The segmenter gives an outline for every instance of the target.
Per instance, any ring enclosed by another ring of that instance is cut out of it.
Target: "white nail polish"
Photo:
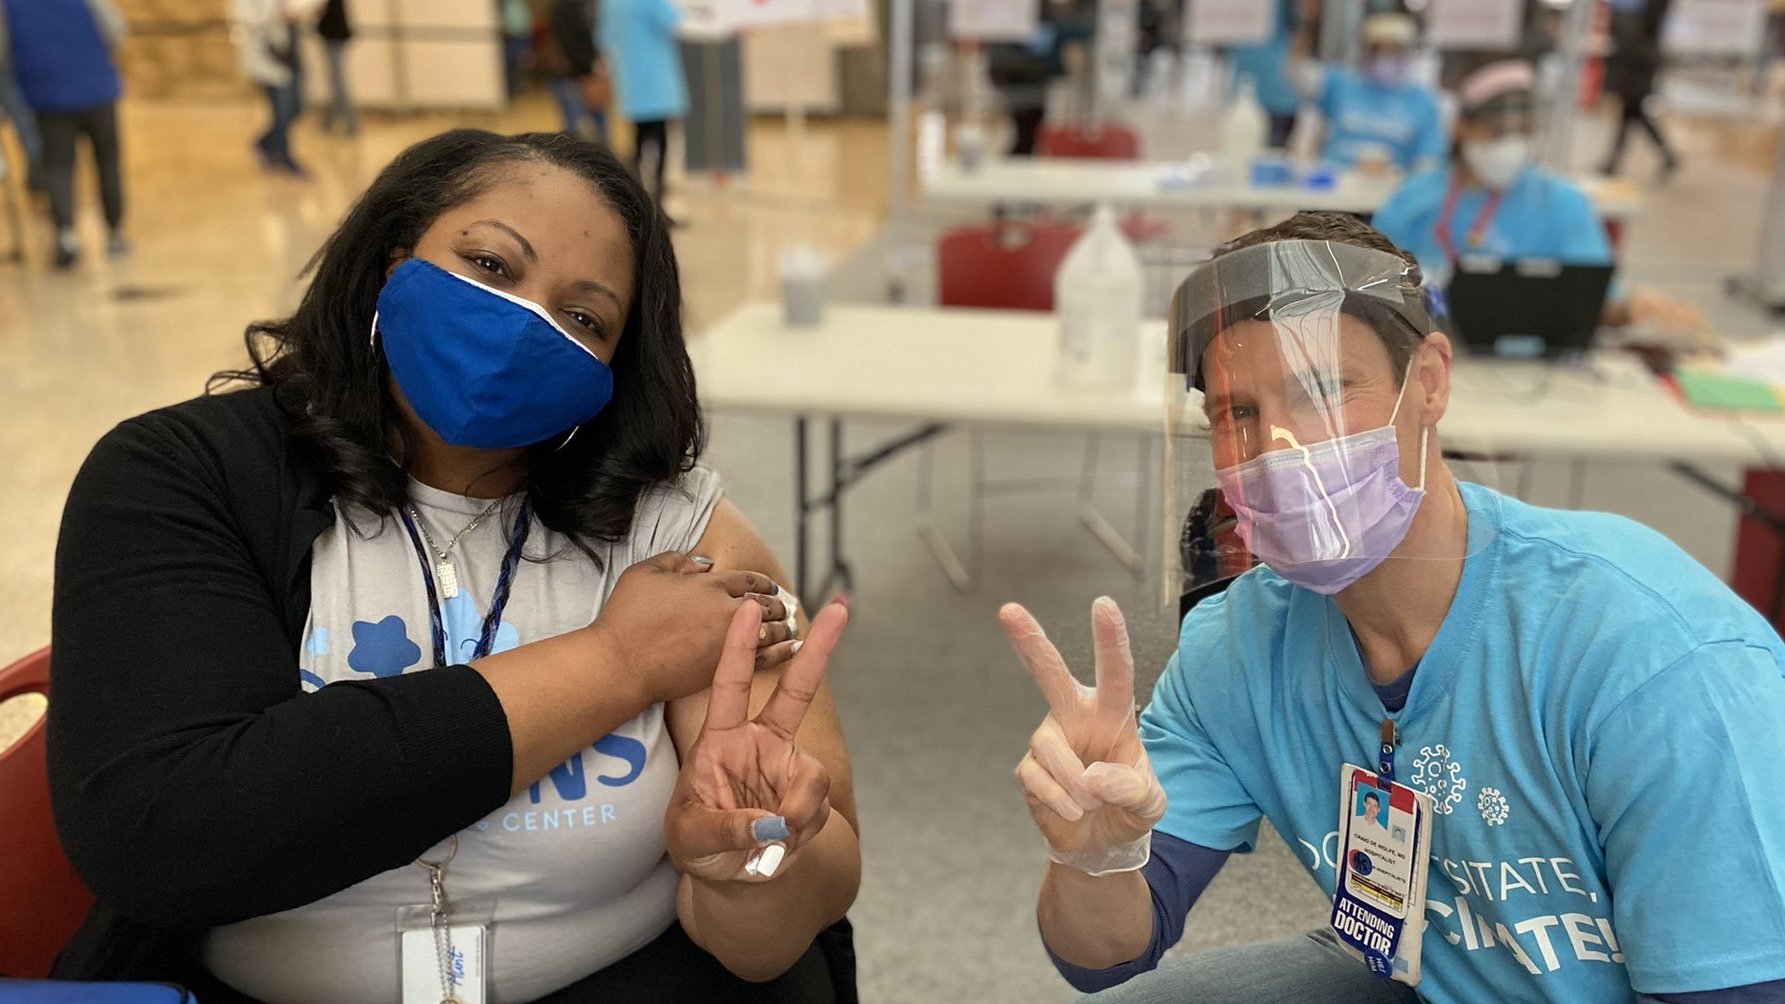
[[[757,856],[757,865],[755,874],[759,877],[766,878],[772,878],[785,858],[786,850],[785,845],[778,843],[772,843],[761,849]]]

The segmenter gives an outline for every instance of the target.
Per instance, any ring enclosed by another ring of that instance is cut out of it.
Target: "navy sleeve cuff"
[[[1147,948],[1134,960],[1104,969],[1089,969],[1064,960],[1042,939],[1051,962],[1069,984],[1081,992],[1092,993],[1122,984],[1136,976],[1156,968],[1163,954],[1181,938],[1189,910],[1225,862],[1231,852],[1204,847],[1155,830],[1151,838],[1151,857],[1142,872],[1151,894],[1153,920],[1151,937]]]

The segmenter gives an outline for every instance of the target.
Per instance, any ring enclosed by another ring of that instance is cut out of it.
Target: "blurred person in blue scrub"
[[[1317,103],[1327,122],[1322,158],[1343,167],[1376,166],[1384,162],[1405,174],[1437,164],[1444,158],[1447,139],[1437,96],[1431,89],[1411,80],[1413,52],[1417,42],[1417,24],[1410,15],[1390,12],[1370,15],[1363,27],[1366,62],[1362,73],[1345,67],[1322,67],[1305,58],[1292,70],[1302,95]]]
[[[676,32],[683,14],[670,0],[605,0],[599,5],[600,35],[612,63],[613,80],[621,112],[634,123],[635,141],[632,163],[634,171],[644,180],[647,158],[654,164],[648,185],[659,206],[663,206],[668,155],[667,144],[670,123],[688,115],[689,99]]]
[[[0,9],[10,43],[10,64],[24,101],[30,108],[41,144],[41,182],[48,195],[55,232],[54,265],[65,269],[77,263],[81,250],[75,227],[75,173],[78,141],[84,137],[92,152],[100,183],[101,201],[109,234],[108,251],[114,258],[128,253],[130,245],[123,232],[124,192],[117,104],[123,86],[113,55],[127,31],[123,16],[110,0],[9,0]]]
[[[21,89],[13,67],[10,35],[4,1],[0,0],[0,123],[10,122],[26,159],[25,169],[27,186],[33,192],[43,191],[43,185],[41,165],[42,145],[36,122],[36,116]]]
[[[1277,0],[1274,31],[1267,41],[1255,45],[1236,47],[1230,51],[1229,56],[1236,79],[1250,79],[1253,83],[1257,99],[1268,120],[1269,128],[1266,144],[1270,149],[1284,149],[1294,128],[1302,98],[1289,77],[1292,43],[1299,33],[1301,19],[1297,0]]]
[[[1134,662],[1119,609],[1105,597],[1092,607],[1096,686],[1080,684],[1033,616],[1011,603],[1000,619],[1049,706],[1016,773],[1049,856],[1037,906],[1040,934],[1055,966],[1075,988],[1119,1004],[1195,1001],[1443,1004],[1512,1001],[1564,1004],[1741,1004],[1785,999],[1785,794],[1785,644],[1763,617],[1661,534],[1616,515],[1543,509],[1456,477],[1444,454],[1454,352],[1424,310],[1420,270],[1410,255],[1352,216],[1307,212],[1226,245],[1178,287],[1167,328],[1181,401],[1207,418],[1205,454],[1247,546],[1263,560],[1183,618],[1178,648],[1137,717]],[[1161,959],[1227,857],[1255,849],[1267,819],[1325,896],[1334,897],[1347,854],[1339,830],[1352,806],[1334,780],[1376,765],[1426,805],[1431,828],[1412,861],[1426,876],[1418,986],[1380,979],[1328,930]]]
[[[1503,260],[1544,259],[1576,265],[1612,265],[1616,262],[1602,219],[1587,194],[1572,179],[1539,166],[1535,159],[1537,116],[1534,67],[1523,60],[1504,60],[1486,64],[1459,81],[1457,135],[1450,164],[1415,175],[1399,186],[1372,220],[1374,226],[1394,243],[1417,257],[1428,284],[1446,286],[1459,256],[1479,256]],[[1603,320],[1611,326],[1643,321],[1671,328],[1692,328],[1703,324],[1694,309],[1646,289],[1627,290],[1615,284]]]

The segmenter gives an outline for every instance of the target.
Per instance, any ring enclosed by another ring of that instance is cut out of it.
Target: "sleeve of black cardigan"
[[[270,582],[227,503],[219,457],[152,416],[118,426],[98,444],[77,476],[65,509],[56,558],[48,735],[52,798],[58,829],[72,863],[99,899],[134,920],[166,928],[207,928],[304,905],[400,865],[505,803],[511,782],[512,750],[504,709],[479,673],[462,665],[389,678],[337,683],[309,695],[299,689],[296,656],[279,614],[284,585]],[[268,472],[270,499],[278,498],[278,476]]]

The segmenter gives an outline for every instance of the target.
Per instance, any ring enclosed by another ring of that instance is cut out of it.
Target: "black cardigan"
[[[334,520],[325,473],[295,440],[272,390],[255,389],[197,399],[124,422],[99,441],[75,480],[65,509],[56,556],[48,740],[50,785],[57,827],[67,854],[99,902],[56,966],[58,978],[193,981],[200,938],[206,929],[300,906],[398,866],[506,803],[511,782],[512,750],[504,711],[482,676],[464,665],[390,678],[338,683],[310,696],[300,692],[295,660],[309,606],[310,545]]]

